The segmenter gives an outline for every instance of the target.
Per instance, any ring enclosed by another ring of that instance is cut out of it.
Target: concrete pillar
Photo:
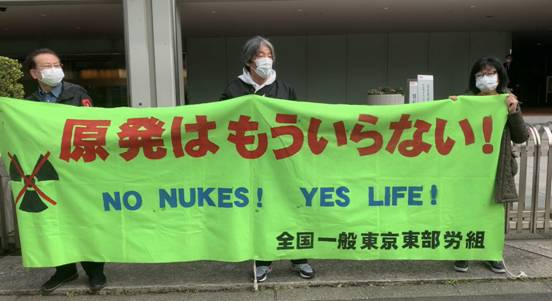
[[[182,74],[182,46],[180,30],[180,19],[177,6],[174,0],[123,0],[124,8],[125,35],[127,62],[128,86],[131,107],[164,107],[184,104],[184,91]]]

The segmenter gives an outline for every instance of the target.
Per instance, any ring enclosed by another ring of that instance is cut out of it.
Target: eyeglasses
[[[37,65],[37,69],[41,69],[56,68],[62,68],[63,66],[63,64],[61,63],[55,63],[53,64],[46,64],[38,66]]]
[[[490,76],[498,74],[496,70],[493,71],[487,72],[479,72],[475,74],[476,79],[477,78],[485,76]]]

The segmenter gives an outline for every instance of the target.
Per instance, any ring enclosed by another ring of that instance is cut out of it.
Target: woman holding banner
[[[221,100],[224,100],[250,94],[255,94],[273,98],[292,100],[296,100],[296,94],[293,88],[281,80],[277,79],[276,72],[272,67],[275,59],[275,53],[274,48],[270,41],[260,36],[255,36],[247,41],[243,47],[241,57],[243,65],[243,73],[230,82],[222,94]],[[313,269],[306,259],[300,259],[298,260],[291,260],[293,270],[297,271],[300,277],[306,279],[310,279],[314,277],[315,273]],[[262,282],[266,280],[268,275],[271,271],[271,261],[256,261],[256,277],[258,282]]]
[[[503,132],[500,150],[499,159],[495,183],[495,201],[499,203],[518,202],[518,195],[516,190],[514,177],[517,172],[517,164],[512,149],[512,142],[517,143],[522,143],[528,140],[529,133],[522,116],[517,97],[509,91],[507,87],[509,80],[505,69],[498,59],[491,57],[482,57],[476,61],[471,70],[469,81],[469,89],[472,94],[482,96],[489,95],[508,94],[505,104],[508,110],[508,118]],[[505,273],[506,271],[503,261],[487,261],[487,265],[494,273]],[[454,265],[454,269],[459,272],[467,272],[469,266],[468,261],[455,261]],[[457,100],[457,96],[451,96],[451,100]]]

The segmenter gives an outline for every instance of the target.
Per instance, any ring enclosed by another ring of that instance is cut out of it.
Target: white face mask
[[[255,71],[258,75],[264,79],[267,79],[270,75],[273,69],[272,70],[273,60],[270,58],[266,57],[262,57],[255,60],[255,65],[257,66],[255,70]]]
[[[51,68],[44,69],[40,71],[42,77],[39,81],[49,86],[53,87],[57,85],[62,81],[64,77],[64,73],[61,67],[53,67]]]
[[[498,85],[498,77],[497,73],[492,75],[487,75],[481,76],[476,78],[476,87],[482,92],[490,92],[495,91]]]

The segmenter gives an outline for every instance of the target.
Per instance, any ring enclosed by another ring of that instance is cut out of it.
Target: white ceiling
[[[28,5],[9,5],[14,2],[3,3],[0,0],[0,7],[5,7],[8,9],[4,12],[0,12],[0,38],[7,37],[35,38],[37,39],[55,37],[96,36],[115,35],[122,36],[124,23],[123,18],[123,7],[121,3],[110,3],[88,4],[52,4]]]
[[[179,0],[178,4],[182,14],[182,31],[185,36],[237,36],[257,34],[276,35],[352,33],[370,32],[455,31],[552,31],[552,0],[475,0],[469,1],[455,0],[242,0]],[[6,12],[0,12],[0,38],[31,37],[35,38],[86,36],[123,36],[123,8],[122,1],[113,0],[85,1],[81,0],[67,1],[22,1],[0,1],[0,7],[7,7]]]
[[[552,0],[474,0],[470,1],[460,0],[309,0],[297,1],[279,0],[257,1],[233,1],[229,0],[209,1],[180,1],[184,32],[193,35],[231,35],[264,33],[265,34],[306,34],[341,33],[418,31],[552,31]]]

